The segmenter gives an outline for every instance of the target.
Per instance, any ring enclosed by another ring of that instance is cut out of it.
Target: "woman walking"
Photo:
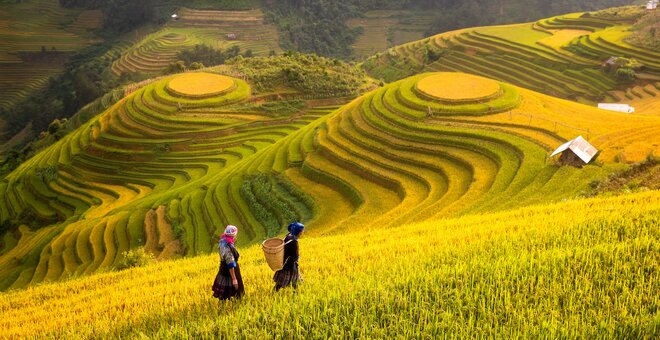
[[[284,251],[284,264],[282,269],[276,272],[273,278],[275,285],[275,290],[277,291],[290,285],[295,289],[302,279],[299,273],[298,264],[299,254],[298,239],[304,231],[304,224],[297,222],[293,222],[288,227],[288,233],[284,240],[285,244]]]
[[[238,266],[239,254],[234,246],[234,242],[238,231],[237,227],[232,225],[228,225],[225,230],[218,245],[218,252],[220,256],[220,267],[213,284],[213,296],[221,300],[226,300],[234,297],[239,298],[244,294],[244,288],[239,265]]]

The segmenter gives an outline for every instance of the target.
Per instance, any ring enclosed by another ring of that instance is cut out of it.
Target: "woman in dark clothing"
[[[274,289],[277,291],[290,285],[295,289],[302,278],[299,273],[298,264],[299,254],[298,239],[304,231],[304,224],[295,221],[288,226],[289,233],[284,240],[285,244],[284,249],[284,263],[283,268],[275,273],[273,279],[276,284]]]
[[[244,294],[244,288],[239,265],[238,266],[239,254],[234,245],[234,241],[238,231],[236,227],[232,225],[228,225],[225,230],[218,245],[218,252],[220,255],[221,261],[219,270],[217,274],[212,288],[213,292],[213,296],[221,300],[226,300],[234,297],[239,298]]]

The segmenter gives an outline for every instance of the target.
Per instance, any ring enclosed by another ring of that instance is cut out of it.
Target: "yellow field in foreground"
[[[562,337],[611,338],[620,337],[651,338],[660,334],[660,241],[660,192],[654,191],[623,196],[573,201],[492,214],[401,226],[393,229],[360,231],[336,230],[333,236],[301,239],[301,268],[306,283],[297,291],[273,292],[270,272],[258,245],[241,249],[241,263],[247,296],[239,302],[218,303],[211,296],[210,286],[217,269],[217,255],[171,261],[136,269],[102,274],[0,294],[0,326],[4,337],[19,338],[38,336],[75,338],[94,337],[251,337],[255,338],[402,337],[442,337],[553,338]]]

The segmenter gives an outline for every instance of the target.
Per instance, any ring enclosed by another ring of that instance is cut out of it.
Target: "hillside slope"
[[[591,13],[575,13],[541,20],[533,23],[473,28],[444,33],[425,39],[395,47],[374,56],[365,61],[363,67],[374,77],[391,81],[426,71],[459,71],[488,77],[554,96],[593,104],[599,101],[619,101],[633,98],[615,91],[650,84],[653,97],[660,86],[660,54],[648,48],[633,46],[624,41],[630,33],[630,26],[644,13],[640,6],[621,9],[617,15],[616,9]],[[637,83],[616,76],[616,72],[603,70],[603,63],[611,57],[633,58],[645,66],[637,72]]]
[[[223,337],[268,338],[272,337],[315,338],[345,337],[472,338],[490,337],[505,338],[654,338],[660,335],[660,301],[657,293],[660,289],[660,193],[655,191],[616,197],[572,201],[499,213],[357,231],[350,228],[338,229],[330,236],[301,238],[301,270],[306,282],[296,291],[273,292],[270,272],[258,245],[241,248],[241,264],[247,295],[240,301],[219,303],[212,298],[210,288],[217,269],[217,255],[170,261],[120,272],[107,273],[0,294],[0,326],[7,337],[141,337],[178,338]]]
[[[31,1],[3,1],[0,6],[0,65],[0,108],[8,108],[45,85],[49,77],[61,71],[64,62],[69,54],[101,40],[91,32],[102,25],[102,16],[100,11],[90,11],[63,9],[56,0],[33,0]]]
[[[264,97],[251,97],[251,86],[242,80],[209,73],[190,73],[158,79],[130,95],[53,146],[30,159],[0,183],[0,215],[5,229],[0,265],[3,287],[21,287],[44,281],[53,281],[117,267],[124,251],[141,246],[161,259],[211,252],[218,229],[229,223],[241,224],[243,245],[280,233],[289,220],[300,219],[309,224],[312,235],[350,228],[377,228],[433,218],[499,210],[571,198],[589,190],[589,183],[603,178],[620,166],[559,167],[547,158],[551,148],[576,135],[575,129],[589,129],[605,157],[615,146],[633,142],[650,143],[652,152],[657,152],[658,117],[625,116],[543,96],[488,79],[453,73],[423,74],[377,89],[342,107],[325,107],[272,114]],[[571,121],[571,125],[556,130],[519,121],[518,109],[535,113],[532,119],[541,123]],[[332,84],[341,83],[349,71],[337,68]],[[323,60],[305,57],[303,61],[318,65]],[[570,118],[577,112],[584,112],[581,119]]]
[[[161,74],[169,64],[177,61],[177,53],[198,44],[210,46],[217,49],[224,49],[234,46],[240,47],[242,51],[251,50],[256,56],[265,56],[272,52],[280,53],[277,31],[275,27],[264,22],[264,15],[261,10],[241,11],[200,10],[183,8],[177,11],[178,20],[171,20],[159,30],[146,36],[125,52],[112,64],[112,72],[116,75],[136,73]]]

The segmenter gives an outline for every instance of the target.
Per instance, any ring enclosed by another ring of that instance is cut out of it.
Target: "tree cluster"
[[[220,49],[215,49],[211,46],[198,44],[191,48],[184,50],[177,54],[177,58],[185,64],[183,65],[188,65],[192,66],[197,63],[192,69],[199,68],[199,65],[203,66],[214,66],[224,64],[226,60],[236,57],[240,55],[246,58],[252,57],[253,53],[249,49],[242,53],[240,47],[236,45],[230,47],[224,50]]]

